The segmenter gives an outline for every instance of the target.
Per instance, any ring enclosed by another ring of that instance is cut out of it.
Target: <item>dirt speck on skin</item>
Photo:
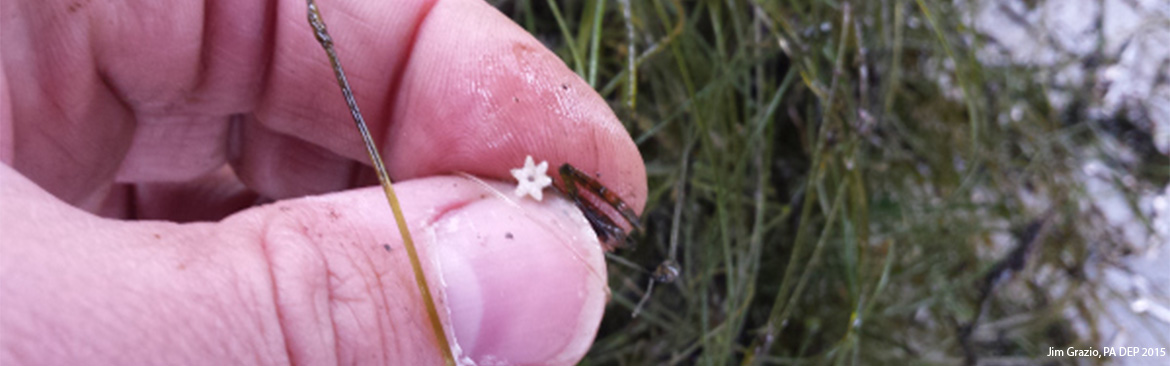
[[[86,0],[88,1],[82,1],[74,2],[67,7],[67,12],[70,13],[75,13],[85,7],[90,1]]]
[[[518,60],[527,60],[531,58],[538,50],[528,43],[522,42],[515,42],[512,48],[513,56]]]

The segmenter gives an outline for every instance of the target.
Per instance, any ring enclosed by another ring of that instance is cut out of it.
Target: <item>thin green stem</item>
[[[572,58],[574,62],[573,69],[579,75],[584,75],[583,64],[584,66],[584,60],[577,47],[576,43],[572,37],[566,22],[563,17],[555,0],[547,0],[554,18],[564,38],[566,45],[569,49]]]
[[[601,37],[602,21],[605,9],[606,0],[597,0],[593,11],[592,24],[590,35],[590,50],[587,79],[588,84],[592,87],[596,88],[596,77],[598,68],[599,50],[599,45]]]

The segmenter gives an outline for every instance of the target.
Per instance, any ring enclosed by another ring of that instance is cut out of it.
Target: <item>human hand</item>
[[[4,0],[0,84],[0,274],[0,364],[136,364],[345,363],[436,364],[439,357],[396,229],[379,189],[347,189],[372,183],[363,150],[322,53],[308,29],[304,2],[215,1],[123,2]],[[585,353],[596,331],[606,299],[604,260],[595,236],[577,210],[564,200],[505,199],[479,183],[442,175],[459,171],[500,181],[529,154],[557,166],[565,161],[594,174],[640,212],[646,197],[645,171],[635,146],[603,101],[536,41],[489,6],[479,1],[395,2],[343,0],[319,2],[362,107],[381,145],[432,284],[438,284],[444,320],[466,355],[477,361],[503,361],[515,364],[572,364]],[[488,183],[508,195],[508,187]]]

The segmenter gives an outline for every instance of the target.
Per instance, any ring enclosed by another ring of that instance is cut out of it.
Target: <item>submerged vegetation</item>
[[[986,39],[973,31],[955,2],[923,0],[842,1],[838,0],[739,1],[621,0],[574,1],[510,0],[495,4],[556,52],[611,103],[640,147],[650,176],[650,197],[643,219],[647,229],[629,249],[611,255],[610,280],[613,297],[596,342],[583,364],[884,364],[902,360],[949,364],[975,363],[995,359],[1028,363],[1046,355],[1048,347],[1091,346],[1103,343],[1095,327],[1104,302],[1094,272],[1132,250],[1130,243],[1111,233],[1086,193],[1082,161],[1132,129],[1123,117],[1086,118],[1083,103],[1064,108],[1051,106],[1035,66],[985,66],[978,55]],[[1124,162],[1105,160],[1111,168],[1137,174],[1128,193],[1164,186],[1169,178],[1166,155],[1138,148],[1138,157]],[[655,268],[664,261],[676,262],[680,271],[674,281],[657,283],[641,305]],[[1091,89],[1074,96],[1090,101]],[[1151,222],[1133,207],[1136,219]]]

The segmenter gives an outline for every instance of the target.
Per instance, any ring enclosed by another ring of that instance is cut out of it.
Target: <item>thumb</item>
[[[245,210],[218,223],[123,222],[98,218],[63,204],[5,165],[0,168],[0,227],[6,238],[0,245],[0,298],[5,305],[0,307],[0,363],[59,364],[138,364],[335,363],[436,364],[440,356],[403,245],[380,190],[370,188],[286,201]],[[596,332],[606,300],[604,259],[596,238],[579,211],[562,199],[518,200],[495,193],[508,187],[453,177],[436,177],[398,183],[396,187],[446,329],[463,356],[480,363],[533,364],[573,364],[585,354]]]

